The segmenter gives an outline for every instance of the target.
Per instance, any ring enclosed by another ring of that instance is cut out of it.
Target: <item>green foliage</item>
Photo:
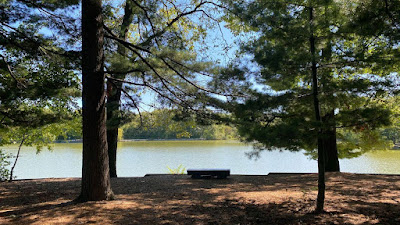
[[[226,19],[230,28],[238,34],[245,32],[250,38],[242,44],[241,57],[234,62],[231,69],[217,78],[219,90],[229,90],[236,80],[240,90],[248,96],[222,108],[230,110],[235,117],[240,135],[248,142],[258,142],[258,149],[285,149],[294,150],[305,149],[311,152],[316,149],[318,130],[331,130],[336,127],[346,129],[342,133],[352,133],[351,137],[347,135],[341,136],[340,152],[350,151],[356,148],[367,149],[366,145],[372,145],[372,139],[378,144],[375,130],[381,127],[390,125],[393,109],[381,103],[392,97],[397,92],[392,74],[398,72],[399,58],[392,57],[399,54],[398,44],[385,41],[387,37],[367,35],[352,28],[358,7],[362,7],[359,1],[255,1],[224,1],[229,9]],[[311,63],[316,60],[320,109],[323,122],[315,122]],[[254,84],[251,89],[241,88],[244,79]],[[316,56],[312,55],[310,40],[315,40]],[[313,18],[309,17],[312,8]],[[340,154],[347,157],[353,154]]]
[[[0,128],[0,145],[18,142],[24,139],[24,145],[35,145],[40,149],[53,141],[58,134],[62,134],[64,129],[75,121],[79,113],[75,111],[78,107],[77,100],[80,96],[78,71],[80,66],[79,48],[76,44],[79,37],[79,26],[73,12],[77,10],[79,1],[16,1],[10,0],[0,2],[2,13],[0,19],[0,108],[1,121]]]
[[[9,167],[10,163],[10,159],[12,158],[11,154],[7,154],[3,152],[4,151],[0,149],[0,181],[4,181],[8,180],[10,175],[10,171],[8,167]]]
[[[236,139],[238,138],[236,129],[229,126],[220,124],[202,125],[197,124],[195,117],[180,119],[176,120],[177,111],[164,109],[162,110],[156,110],[150,113],[146,113],[142,114],[142,123],[138,117],[128,124],[123,127],[123,131],[124,139],[172,139],[189,138],[213,140],[223,140]]]
[[[80,131],[80,121],[79,117],[75,117],[73,120],[67,121],[60,121],[57,123],[48,124],[40,127],[19,127],[15,126],[10,128],[0,130],[1,137],[0,141],[0,145],[5,145],[10,144],[19,143],[24,140],[24,146],[36,146],[38,153],[46,146],[51,151],[51,144],[55,142],[60,137],[67,137],[68,134],[72,133],[76,133]]]
[[[356,132],[343,131],[338,134],[339,144],[338,142],[339,156],[341,158],[351,158],[359,156],[366,152],[373,150],[383,150],[392,148],[393,144],[389,141],[383,138],[378,130],[365,130],[365,131],[354,133]]]
[[[138,111],[143,101],[142,94],[151,94],[155,96],[156,104],[165,106],[178,105],[189,107],[200,93],[206,92],[208,83],[203,81],[209,79],[211,72],[219,68],[212,63],[200,58],[201,52],[195,50],[200,48],[200,43],[206,39],[206,30],[216,22],[214,15],[216,14],[215,5],[204,1],[141,1],[123,1],[118,4],[113,1],[106,1],[105,10],[105,24],[113,34],[127,43],[123,44],[108,36],[105,47],[106,65],[110,80],[108,91],[116,99],[108,98],[108,119],[113,120],[107,122],[115,128],[120,125],[119,120],[123,118],[118,108]],[[118,93],[123,88],[122,98],[126,97],[125,104],[120,104]],[[121,79],[126,81],[122,86]]]
[[[82,119],[80,115],[76,115],[72,120],[64,121],[63,122],[58,124],[56,128],[58,129],[52,131],[53,135],[57,135],[56,140],[57,141],[66,141],[73,140],[82,139]]]
[[[385,37],[387,42],[392,42],[397,43],[400,39],[399,25],[400,23],[400,0],[389,0],[381,1],[367,0],[363,0],[362,4],[358,4],[351,28],[356,30],[362,34],[362,35],[373,36],[377,37],[381,35]]]
[[[391,141],[394,146],[400,142],[400,127],[396,126],[394,127],[389,127],[381,130],[380,135],[381,135],[386,138],[386,139]]]
[[[400,119],[399,114],[400,116],[400,111],[399,96],[396,96],[383,103],[384,104],[389,108],[391,108],[394,113],[392,116],[392,125],[388,127],[385,127],[379,130],[381,136],[385,138],[386,140],[390,140],[392,143],[390,144],[394,145],[394,147],[398,149],[399,148],[400,138]]]
[[[122,128],[118,128],[118,141],[121,141],[123,138],[123,129]]]
[[[181,163],[177,168],[173,169],[168,166],[167,165],[168,173],[171,174],[185,174],[186,168],[187,167],[184,167]]]
[[[80,96],[78,70],[80,65],[79,58],[75,44],[78,39],[79,29],[75,23],[77,18],[73,18],[70,13],[77,5],[79,1],[42,1],[38,2],[24,1],[10,1],[1,1],[0,6],[3,12],[0,18],[0,97],[1,101],[0,108],[1,121],[0,128],[6,128],[12,126],[20,126],[39,127],[65,119],[69,119],[76,106],[76,98]]]
[[[346,129],[342,129],[337,132],[338,146],[338,156],[341,160],[345,158],[348,159],[355,158],[360,156],[367,152],[373,151],[384,150],[392,149],[394,145],[391,141],[387,139],[383,134],[382,136],[381,130],[366,130],[354,132],[353,130]],[[309,149],[305,154],[311,158],[316,160],[318,158],[316,149]]]
[[[46,146],[48,150],[52,150],[52,144],[60,137],[66,137],[70,133],[75,133],[79,132],[80,128],[80,121],[79,117],[74,117],[74,119],[67,121],[58,121],[58,123],[53,123],[44,125],[39,127],[21,126],[16,126],[4,128],[0,128],[0,146],[5,145],[14,144],[18,143],[21,147],[24,146],[35,146],[38,154]],[[0,180],[10,180],[11,172],[8,167],[10,164],[11,155],[4,154],[0,149]],[[16,157],[14,163],[17,163],[17,159]],[[11,177],[14,179],[15,177]]]

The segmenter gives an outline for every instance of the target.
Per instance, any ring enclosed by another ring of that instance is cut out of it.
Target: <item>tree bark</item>
[[[320,213],[324,211],[325,189],[325,155],[322,136],[322,122],[320,110],[320,106],[318,88],[317,66],[316,57],[315,40],[313,22],[313,8],[309,6],[310,40],[310,51],[312,59],[312,85],[313,97],[315,116],[316,121],[319,123],[318,130],[317,142],[318,146],[318,191],[317,202],[315,212]]]
[[[106,129],[105,98],[104,81],[105,83],[103,46],[104,38],[101,0],[82,0],[82,82],[83,90],[82,94],[83,132],[83,159],[82,176],[81,193],[77,200],[82,202],[85,201],[108,200],[113,199],[113,193],[111,189],[109,172]]]
[[[328,172],[340,172],[340,166],[338,156],[337,144],[336,133],[336,127],[334,115],[334,111],[332,109],[332,111],[325,115],[322,119],[325,124],[328,125],[324,130],[323,135],[323,143],[325,154],[325,171]]]
[[[118,133],[118,129],[121,123],[120,114],[120,103],[122,82],[112,83],[112,81],[107,81],[107,96],[108,94],[107,103],[107,135],[108,149],[109,159],[110,173],[110,177],[117,177],[117,171],[116,167],[117,153]],[[133,19],[133,1],[126,1],[123,20],[120,27],[120,31],[119,35],[121,39],[125,40],[128,32],[129,26]],[[117,50],[118,54],[125,56],[125,47],[119,44]],[[118,75],[112,75],[119,79],[124,80],[127,74],[120,74]],[[123,67],[118,69],[124,69]]]

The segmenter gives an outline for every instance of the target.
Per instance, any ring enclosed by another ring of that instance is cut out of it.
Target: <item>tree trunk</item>
[[[323,139],[323,143],[325,154],[325,171],[328,172],[340,172],[340,167],[339,163],[337,146],[336,131],[336,127],[334,115],[334,110],[333,110],[327,114],[322,118],[323,122],[329,126],[325,130],[324,128]]]
[[[110,177],[112,178],[116,178],[117,176],[116,162],[117,160],[117,153],[118,133],[118,128],[116,129],[107,129],[107,135],[108,149],[109,159]]]
[[[13,165],[10,171],[9,183],[10,182],[13,180],[13,173],[16,165],[19,158],[20,152],[23,145],[27,137],[24,133],[24,135],[22,137],[21,141],[19,145],[16,157]]]
[[[315,116],[316,120],[319,124],[318,128],[317,144],[318,142],[318,192],[316,208],[315,212],[320,213],[324,211],[325,189],[325,155],[322,136],[322,122],[320,110],[320,106],[318,88],[317,65],[316,58],[315,39],[314,35],[313,18],[313,8],[311,7],[309,8],[310,22],[310,51],[312,58],[312,81],[313,97]]]
[[[325,180],[325,163],[324,150],[322,140],[321,138],[318,138],[318,189],[317,202],[315,211],[316,213],[320,213],[324,211],[325,189],[326,189]],[[321,135],[320,131],[318,135]]]
[[[110,182],[108,159],[106,128],[105,97],[104,82],[105,82],[104,65],[103,44],[104,38],[102,12],[102,0],[82,0],[82,82],[83,90],[82,94],[83,132],[83,157],[82,178],[81,193],[77,200],[84,201],[109,200],[113,198]]]
[[[338,157],[337,143],[336,136],[336,123],[335,119],[334,108],[327,113],[327,114],[323,116],[322,120],[324,124],[323,137],[323,145],[325,153],[325,172],[340,172],[339,162]],[[322,59],[328,62],[332,61],[333,48],[332,43],[332,35],[330,31],[328,31],[328,38],[326,47],[322,50]],[[329,12],[329,5],[326,0],[325,11],[325,26],[328,30],[331,24]],[[329,77],[331,77],[332,70],[328,72],[326,72]],[[325,78],[325,82],[329,82],[326,76]],[[334,95],[331,93],[331,98]]]
[[[118,130],[120,123],[120,115],[119,117],[120,109],[120,103],[121,91],[120,89],[122,85],[119,83],[114,84],[109,81],[107,83],[107,92],[108,96],[107,101],[107,133],[108,153],[109,157],[110,177],[117,177],[116,163],[117,157],[118,132]]]
[[[110,173],[110,177],[117,177],[116,163],[117,157],[118,130],[121,123],[120,114],[120,103],[122,83],[118,82],[113,83],[110,79],[107,83],[107,96],[108,94],[107,103],[107,133],[108,149],[109,159]],[[126,1],[123,20],[120,28],[119,37],[125,41],[128,32],[129,26],[132,22],[133,18],[133,1]],[[118,43],[118,48],[117,50],[118,54],[125,56],[125,47]],[[124,81],[126,74],[122,73],[116,76],[112,75],[117,78]],[[122,65],[122,68],[117,68],[124,72],[124,68]],[[114,68],[114,66],[111,67]]]

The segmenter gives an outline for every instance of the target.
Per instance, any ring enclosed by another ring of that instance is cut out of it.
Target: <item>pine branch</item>
[[[106,70],[104,72],[111,75],[120,75],[132,73],[137,72],[143,72],[143,70],[137,69],[133,69],[125,71],[114,71],[110,70],[106,67],[105,66]]]
[[[121,39],[122,38],[118,38],[115,34],[113,34],[111,30],[104,25],[105,30],[111,35],[106,35],[104,36],[114,40],[115,40],[126,47],[130,50],[142,60],[160,79],[160,80],[169,91],[171,91],[169,87],[165,86],[164,82],[168,81],[160,75],[155,69],[137,50],[143,51],[152,55],[158,58],[163,61],[163,62],[166,66],[191,85],[198,89],[208,93],[215,94],[227,97],[246,97],[244,96],[239,96],[217,92],[212,91],[201,87],[189,80],[182,74],[172,66],[162,57],[158,55],[153,53],[149,50]]]
[[[6,60],[6,57],[4,55],[0,54],[0,56],[1,56],[3,60],[6,65],[8,71],[12,78],[16,81],[17,85],[17,87],[21,89],[21,87],[22,87],[26,89],[27,87],[26,85],[19,81],[14,73],[11,68],[9,64]]]
[[[58,55],[69,58],[70,59],[76,60],[76,59],[81,57],[81,56],[80,52],[72,51],[65,51],[61,52],[55,51],[51,49],[46,48],[39,40],[35,40],[35,39],[20,31],[20,30],[0,21],[0,24],[12,30],[16,33],[20,35],[31,43],[35,45],[39,50],[42,49],[41,51],[45,56],[47,51],[53,54]],[[27,48],[21,45],[17,42],[11,39],[5,35],[1,34],[8,42],[21,49],[28,52],[33,50],[32,49],[32,48],[27,49]]]
[[[140,117],[141,126],[143,123],[143,121],[141,111],[137,104],[136,103],[136,102],[131,95],[129,95],[125,89],[118,87],[119,86],[115,84],[114,81],[119,81],[119,79],[118,79],[113,78],[109,76],[107,77],[110,82],[111,82],[113,86],[124,93],[124,95],[130,99],[133,105],[136,109]],[[136,83],[135,85],[137,85]]]
[[[155,32],[156,34],[156,31],[152,21],[148,13],[148,9],[147,9],[143,6],[139,4],[136,0],[130,0],[144,12],[145,16],[149,23],[154,34]]]
[[[385,12],[389,17],[392,23],[392,26],[396,27],[396,22],[397,22],[395,18],[391,12],[390,12],[389,8],[389,4],[388,0],[384,0],[385,4]]]
[[[69,30],[65,24],[62,17],[51,12],[44,8],[44,6],[42,5],[37,4],[35,1],[23,0],[18,0],[25,3],[30,4],[35,7],[39,9],[38,10],[46,14],[50,15],[50,17],[57,18],[58,18],[61,23],[62,26],[67,34],[70,34],[68,30]]]
[[[115,78],[111,76],[106,76],[107,79],[112,81],[116,81],[120,83],[124,83],[129,84],[136,86],[140,86],[147,87],[147,84],[143,83],[137,83],[121,79]]]
[[[195,6],[193,10],[179,14],[173,19],[169,22],[167,24],[163,29],[158,32],[154,33],[154,34],[147,38],[148,39],[140,44],[144,46],[145,46],[149,45],[152,40],[162,35],[167,32],[168,28],[169,28],[180,19],[185,16],[193,14],[197,12],[199,12],[199,8],[204,5],[210,2],[204,1],[206,2],[201,1],[200,3]]]

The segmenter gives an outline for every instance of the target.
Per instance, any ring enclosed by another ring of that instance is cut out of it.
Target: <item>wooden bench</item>
[[[192,178],[196,179],[210,177],[216,177],[220,179],[223,179],[230,175],[230,170],[228,169],[188,169],[187,172],[188,175],[191,175]]]

